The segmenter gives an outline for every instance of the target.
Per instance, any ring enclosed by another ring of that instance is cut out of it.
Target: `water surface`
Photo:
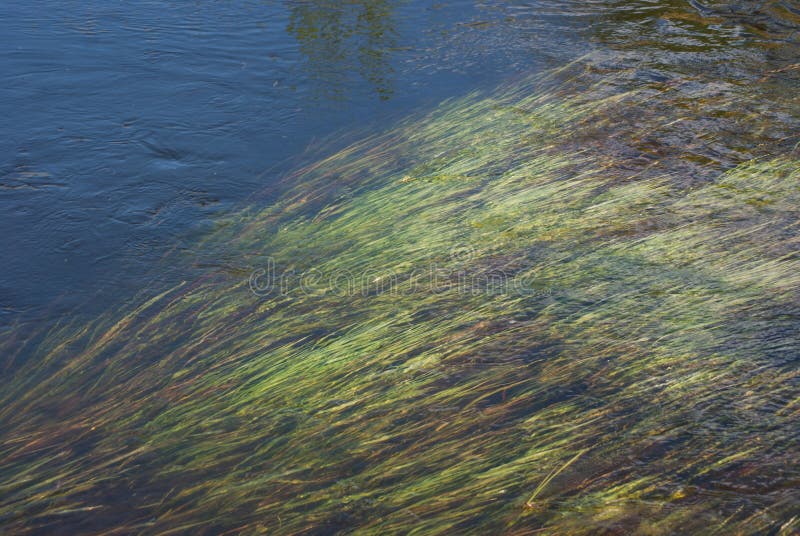
[[[797,528],[800,272],[798,261],[798,3],[640,1],[408,2],[9,2],[0,7],[0,63],[3,67],[0,199],[4,264],[0,280],[3,331],[0,338],[0,530],[11,533],[392,534],[631,534],[793,534]],[[254,287],[248,276],[273,262],[278,270],[370,275],[351,293],[317,277],[284,289]],[[524,292],[487,289],[500,277],[528,282]],[[435,287],[417,285],[418,269],[438,269]],[[477,287],[461,288],[464,273],[476,275]]]
[[[777,101],[785,99],[797,81],[798,8],[796,3],[698,2],[440,2],[426,1],[150,2],[141,0],[127,3],[53,1],[5,2],[0,9],[0,65],[3,73],[0,201],[4,265],[0,280],[0,317],[5,325],[21,318],[55,319],[67,311],[89,311],[145,286],[154,273],[148,268],[168,250],[190,247],[191,237],[208,229],[212,220],[266,187],[295,163],[302,150],[336,131],[343,139],[379,129],[407,112],[425,110],[439,101],[561,64],[593,50],[607,54],[608,69],[637,68],[637,83],[667,82],[679,74],[710,76],[722,83],[747,84],[766,77]],[[786,139],[785,112],[777,102],[751,112],[775,115],[770,138]],[[717,151],[737,150],[732,141]]]

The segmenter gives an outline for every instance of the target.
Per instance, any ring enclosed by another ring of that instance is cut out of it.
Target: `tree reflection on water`
[[[390,50],[397,45],[393,16],[394,2],[386,0],[354,0],[343,2],[330,0],[289,1],[290,20],[286,31],[297,39],[301,52],[307,57],[307,64],[313,78],[319,83],[317,88],[324,97],[339,101],[345,97],[345,89],[350,77],[354,74],[369,82],[380,99],[385,100],[392,96],[391,78],[393,71],[390,62]]]

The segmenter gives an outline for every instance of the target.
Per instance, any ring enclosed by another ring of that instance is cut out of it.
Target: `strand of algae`
[[[223,270],[167,290],[86,326],[65,325],[44,338],[35,356],[0,388],[0,525],[6,533],[65,532],[73,533],[482,534],[705,533],[717,526],[741,535],[791,529],[798,497],[797,251],[798,162],[786,154],[748,161],[701,183],[683,180],[673,166],[630,154],[637,138],[676,126],[666,94],[650,87],[621,92],[612,82],[558,81],[552,76],[445,103],[438,110],[351,146],[290,175],[273,205],[245,210],[202,244],[240,261],[239,273],[264,265],[269,256],[280,268],[391,277],[392,291],[336,292],[324,285],[254,297],[243,278]],[[431,289],[416,278],[432,264],[444,273],[503,274],[530,292],[471,292],[450,283]],[[642,123],[631,130],[630,114]]]

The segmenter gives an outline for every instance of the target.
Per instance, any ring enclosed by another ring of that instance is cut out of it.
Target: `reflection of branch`
[[[346,3],[339,3],[322,0],[313,0],[300,4],[291,4],[290,22],[286,30],[298,41],[301,51],[307,58],[311,74],[324,84],[323,92],[335,97],[342,97],[349,74],[354,72],[372,85],[376,93],[383,99],[388,98],[392,92],[387,79],[392,71],[389,61],[390,52],[394,49],[395,30],[392,26],[392,5],[386,0],[357,0]]]

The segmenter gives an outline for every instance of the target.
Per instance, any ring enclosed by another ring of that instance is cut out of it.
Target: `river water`
[[[800,150],[800,5],[797,1],[561,0],[515,1],[358,0],[212,1],[9,0],[0,4],[0,253],[0,529],[22,534],[175,533],[223,534],[460,533],[644,534],[693,533],[796,534],[797,525],[798,314],[796,164]],[[494,269],[534,274],[535,293],[507,296],[436,288],[391,296],[372,287],[385,279],[373,267],[410,272],[427,260],[457,270],[478,266],[488,286]],[[247,275],[277,259],[282,270],[365,269],[367,288],[337,296],[329,287],[255,290]]]
[[[165,253],[207,229],[211,219],[231,209],[275,179],[314,140],[337,133],[375,129],[402,114],[490,84],[522,70],[537,69],[543,58],[520,46],[504,51],[501,29],[485,21],[499,18],[497,6],[431,2],[162,2],[49,1],[43,2],[4,2],[0,9],[0,65],[4,80],[0,96],[1,125],[0,238],[3,266],[0,276],[0,321],[6,324],[21,318],[44,320],[106,304],[108,297],[140,288],[148,267]]]
[[[152,265],[169,250],[191,248],[192,238],[212,228],[215,217],[235,209],[303,159],[303,152],[321,139],[346,139],[377,130],[408,113],[427,110],[445,99],[559,65],[592,51],[606,55],[608,68],[635,67],[640,81],[667,81],[678,73],[716,76],[720,81],[745,84],[765,79],[775,100],[758,112],[776,117],[770,140],[782,140],[791,135],[791,93],[797,88],[800,9],[796,2],[567,1],[483,2],[411,0],[404,1],[166,2],[44,1],[4,2],[0,9],[0,61],[4,82],[0,91],[0,252],[0,324],[7,326],[23,321],[37,324],[72,314],[95,311],[149,283]],[[732,144],[719,143],[716,157],[731,156]]]

